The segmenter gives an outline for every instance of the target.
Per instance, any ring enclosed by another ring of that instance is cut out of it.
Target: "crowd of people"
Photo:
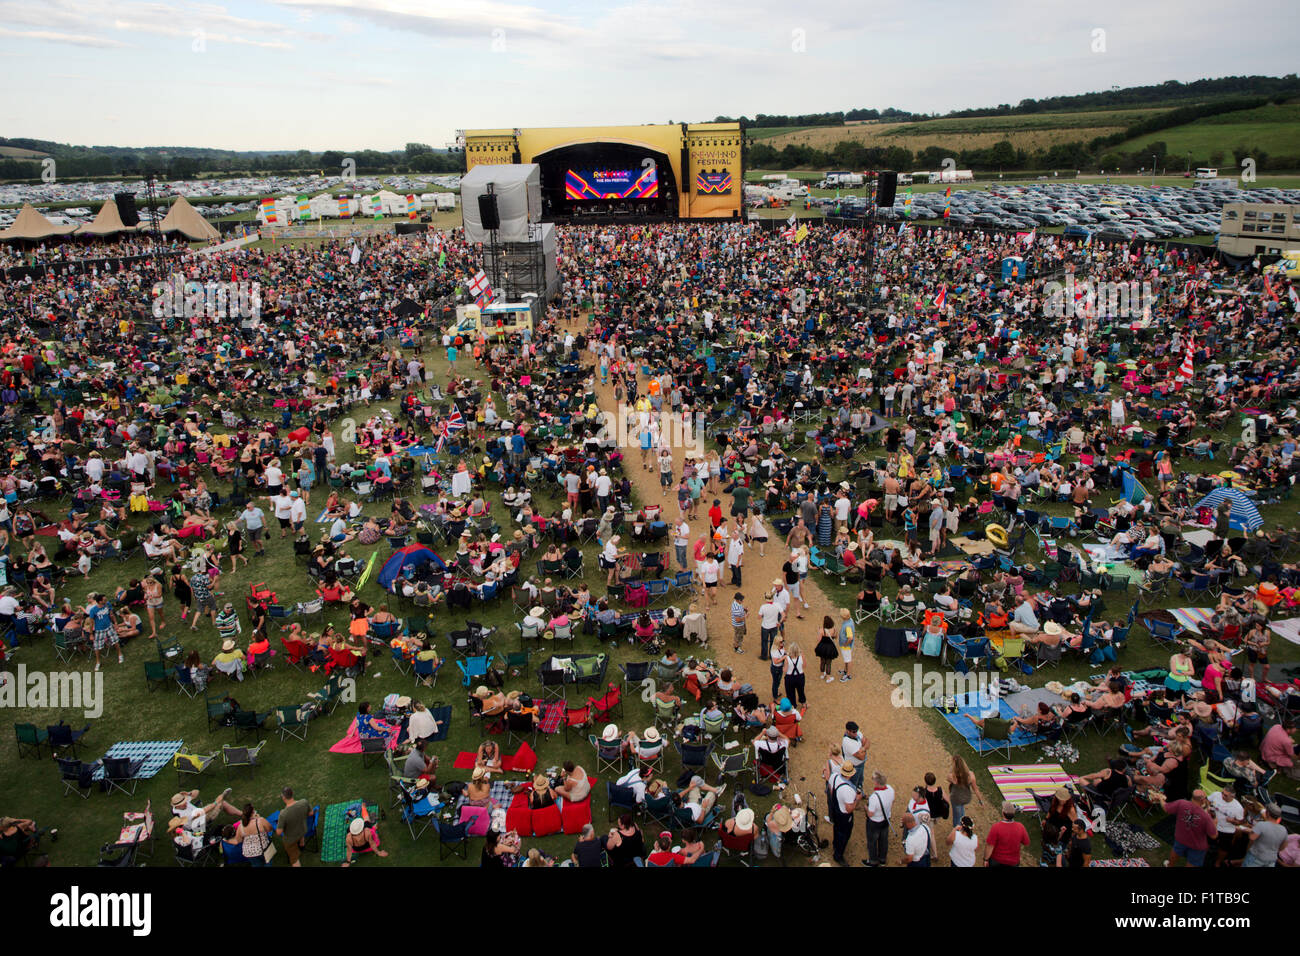
[[[720,722],[753,734],[756,762],[777,785],[819,702],[806,677],[857,688],[852,660],[879,627],[908,621],[904,651],[935,660],[946,647],[987,639],[997,669],[1064,652],[1120,666],[1133,613],[1107,596],[1098,560],[1066,538],[1092,534],[1111,561],[1134,563],[1150,584],[1208,579],[1221,598],[1206,634],[1173,653],[1162,693],[1135,694],[1122,669],[1045,713],[973,717],[986,738],[1017,728],[1043,734],[1115,712],[1160,738],[1154,751],[1120,750],[1103,778],[1081,777],[1063,799],[1081,810],[1047,815],[1042,836],[1061,860],[1089,862],[1097,808],[1127,789],[1176,814],[1184,851],[1205,805],[1234,835],[1220,862],[1289,860],[1269,798],[1217,808],[1191,781],[1187,759],[1212,731],[1262,775],[1296,775],[1289,719],[1297,693],[1269,664],[1270,629],[1300,587],[1286,526],[1239,532],[1230,506],[1205,516],[1195,501],[1217,487],[1246,490],[1265,506],[1293,477],[1297,379],[1293,303],[1281,281],[1191,250],[1039,237],[1029,279],[1002,282],[1001,260],[1026,251],[1017,236],[935,229],[814,230],[800,243],[752,223],[567,226],[561,233],[559,299],[520,340],[441,334],[433,302],[477,271],[477,252],[460,238],[389,237],[126,263],[120,272],[25,278],[0,285],[2,428],[10,467],[1,474],[0,548],[12,587],[0,601],[0,622],[13,643],[43,626],[84,641],[99,667],[127,660],[132,637],[157,637],[173,617],[220,640],[220,654],[187,657],[192,680],[242,676],[268,648],[269,617],[219,600],[221,575],[293,543],[323,604],[348,607],[348,633],[293,623],[291,637],[323,662],[347,651],[362,665],[368,645],[394,618],[360,596],[361,547],[421,531],[442,557],[393,580],[390,594],[441,615],[511,598],[530,633],[626,638],[659,655],[653,707],[678,714],[697,702],[702,713],[670,731],[692,741]],[[887,863],[890,828],[900,821],[904,863],[927,866],[944,851],[954,865],[1017,863],[1028,840],[1011,807],[981,838],[966,811],[982,798],[964,761],[919,782],[905,810],[879,768],[867,775],[868,730],[839,716],[823,779],[838,864],[861,812],[872,866]],[[612,738],[638,765],[619,780],[637,805],[661,792],[697,826],[651,838],[627,815],[604,836],[583,832],[569,860],[690,864],[707,855],[704,822],[778,852],[794,808],[779,804],[763,816],[695,773],[673,786],[640,764],[663,752],[662,728]],[[153,316],[147,291],[178,268],[186,279],[259,282],[262,315],[237,327],[209,315]],[[1067,273],[1155,288],[1155,302],[1136,315],[1107,316],[1105,300],[1084,294],[1067,320],[1046,307],[1044,281]],[[151,572],[77,607],[71,590],[100,564],[141,552]],[[576,800],[586,772],[578,764],[526,782],[529,800]],[[546,865],[545,855],[494,825],[484,865]],[[809,613],[809,575],[828,568],[857,596],[825,614]],[[646,582],[675,573],[688,606],[653,615],[642,603]],[[377,638],[410,663],[437,667],[433,641],[408,633]],[[487,718],[528,710],[533,702],[483,687],[471,712]],[[406,329],[442,342],[452,375],[435,383]],[[607,386],[632,414],[627,443],[609,434],[600,395]],[[268,832],[222,799],[213,812],[241,818],[230,839],[248,850]],[[769,665],[771,688],[735,677],[747,654]],[[467,798],[481,801],[494,767],[482,751]],[[389,516],[362,513],[375,488],[394,488]],[[1021,553],[1055,527],[1056,550],[1034,564]],[[678,460],[667,428],[708,437]],[[337,420],[359,405],[369,420],[344,437]],[[348,850],[379,852],[373,828],[361,827]],[[1187,548],[1182,530],[1208,528],[1211,546]],[[1245,417],[1249,432],[1227,449],[1222,435]],[[594,544],[600,573],[584,574],[585,545]],[[770,549],[780,573],[753,579]],[[451,454],[422,458],[416,453],[445,439]],[[1218,455],[1219,472],[1188,466]],[[328,530],[307,530],[322,506]]]

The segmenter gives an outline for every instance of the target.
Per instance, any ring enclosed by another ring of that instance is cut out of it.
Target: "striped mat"
[[[1004,799],[1010,801],[1020,810],[1032,811],[1036,809],[1034,794],[1049,795],[1071,780],[1070,774],[1065,771],[1061,764],[1045,764],[989,766],[989,771]]]
[[[104,758],[126,758],[132,760],[145,760],[135,779],[149,779],[171,762],[174,755],[183,745],[183,739],[174,740],[117,742],[104,754]],[[103,778],[103,767],[99,766],[93,773],[92,779],[99,780]]]
[[[344,841],[350,820],[347,813],[351,809],[360,809],[361,801],[347,801],[329,805],[325,809],[321,826],[320,859],[322,863],[342,863],[346,854]],[[379,806],[373,803],[366,806],[367,813],[371,821],[379,821]]]
[[[1189,607],[1170,609],[1169,613],[1174,617],[1179,625],[1198,634],[1202,633],[1201,626],[1209,625],[1214,612],[1210,609]]]

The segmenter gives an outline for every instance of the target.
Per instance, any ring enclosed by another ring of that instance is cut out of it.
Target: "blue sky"
[[[458,128],[707,120],[718,114],[793,113],[868,107],[941,111],[1176,79],[1295,72],[1299,17],[1285,0],[1263,0],[1231,10],[1208,0],[1098,0],[1089,4],[1051,0],[997,0],[992,4],[921,0],[886,5],[837,0],[798,4],[783,0],[610,0],[606,3],[493,0],[284,0],[214,3],[167,0],[0,0],[0,132],[91,145],[183,145],[243,149],[399,148],[410,140],[445,146]]]

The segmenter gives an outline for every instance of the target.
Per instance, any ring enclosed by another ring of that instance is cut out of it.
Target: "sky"
[[[0,133],[83,145],[188,146],[234,149],[397,149],[412,141],[443,148],[454,140],[456,129],[704,121],[714,117],[891,107],[920,112],[939,112],[1136,85],[1245,74],[1280,75],[1295,72],[1300,22],[1288,0],[1257,0],[1248,7],[1230,8],[1208,0],[1096,0],[1088,4],[1055,0],[918,0],[889,4],[834,0],[799,4],[784,0],[610,0],[606,2],[475,0],[280,0],[216,3],[164,0],[0,0]]]

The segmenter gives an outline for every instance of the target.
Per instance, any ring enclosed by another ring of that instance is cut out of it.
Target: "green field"
[[[1220,165],[1234,165],[1233,151],[1242,146],[1249,152],[1262,152],[1275,156],[1300,156],[1300,103],[1270,104],[1261,107],[1210,117],[1131,140],[1117,148],[1121,151],[1131,152],[1155,141],[1164,142],[1171,159],[1191,153],[1193,165],[1210,164],[1212,153],[1221,152],[1224,157]]]

